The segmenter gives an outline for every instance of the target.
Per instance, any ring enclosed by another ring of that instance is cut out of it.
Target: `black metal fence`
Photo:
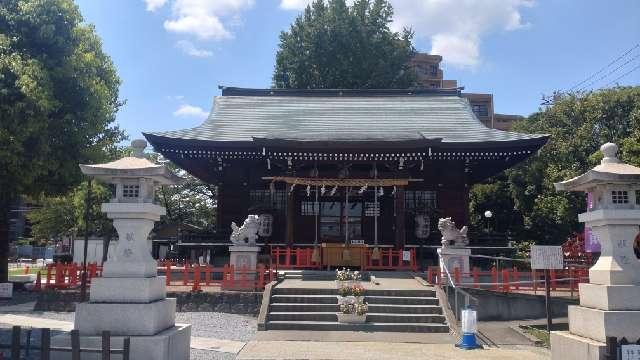
[[[0,344],[0,350],[10,350],[10,360],[16,360],[31,359],[50,360],[52,352],[64,352],[71,353],[71,360],[81,360],[81,353],[88,353],[101,354],[101,360],[110,360],[112,355],[122,355],[122,360],[129,360],[130,346],[130,338],[127,337],[123,339],[123,347],[116,349],[111,348],[111,336],[109,331],[102,331],[102,337],[101,348],[82,348],[80,344],[80,336],[78,330],[70,331],[71,347],[51,346],[51,330],[47,328],[40,329],[40,345],[31,344],[31,329],[25,330],[26,335],[24,343],[21,340],[23,331],[20,326],[13,326],[11,333],[11,344]],[[4,355],[0,352],[0,360],[5,360]],[[35,355],[39,353],[39,357]]]

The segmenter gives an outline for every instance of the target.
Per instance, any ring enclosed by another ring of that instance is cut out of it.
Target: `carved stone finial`
[[[131,142],[131,146],[133,149],[133,156],[136,157],[140,158],[144,157],[143,152],[144,154],[144,150],[147,146],[147,141],[143,139],[136,139]]]
[[[604,156],[602,160],[601,161],[602,164],[613,163],[620,163],[621,161],[617,158],[618,146],[614,143],[609,142],[604,144],[600,147],[600,151],[602,152]]]

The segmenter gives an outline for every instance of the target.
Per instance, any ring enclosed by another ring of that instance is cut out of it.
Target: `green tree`
[[[553,183],[569,179],[585,172],[597,164],[601,158],[599,148],[605,142],[616,142],[621,148],[621,159],[640,166],[640,87],[619,87],[580,94],[565,94],[556,98],[554,105],[540,110],[515,126],[514,131],[530,133],[545,133],[550,135],[550,139],[537,156],[532,157],[520,165],[506,171],[503,177],[491,180],[499,184],[495,185],[495,192],[482,195],[489,198],[500,198],[507,188],[515,212],[521,213],[523,227],[516,236],[520,239],[532,240],[538,243],[561,243],[573,232],[583,229],[577,220],[577,214],[585,210],[586,204],[585,194],[556,192]],[[486,190],[481,186],[477,186],[472,189],[471,198],[477,193]],[[472,217],[483,209],[471,206]]]
[[[0,2],[0,120],[0,212],[0,283],[7,280],[8,230],[8,209],[18,194],[36,195],[64,193],[82,179],[77,163],[90,163],[102,160],[118,141],[123,140],[123,133],[113,124],[116,113],[121,104],[118,98],[119,79],[110,58],[102,51],[101,43],[92,26],[84,23],[78,8],[71,0],[8,0]]]
[[[349,89],[366,88],[407,88],[415,85],[415,74],[408,66],[408,61],[415,52],[411,42],[414,33],[406,28],[400,33],[392,31],[389,26],[392,20],[393,8],[386,0],[357,0],[349,7],[344,0],[314,0],[294,22],[289,30],[280,34],[280,40],[273,77],[273,85],[277,88],[298,88],[302,89],[341,88]]]

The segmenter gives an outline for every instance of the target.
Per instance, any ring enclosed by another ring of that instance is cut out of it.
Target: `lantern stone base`
[[[568,311],[569,327],[569,331],[573,334],[585,337],[602,342],[606,342],[606,337],[614,337],[632,339],[636,339],[640,338],[640,311],[608,311],[577,306],[569,306]]]
[[[76,307],[76,312],[74,324],[74,328],[79,330],[81,335],[100,335],[103,330],[109,331],[114,335],[136,335],[151,336],[175,325],[175,316],[176,298],[168,298],[150,303],[79,303]]]
[[[580,336],[572,334],[566,331],[553,331],[550,336],[551,350],[551,360],[605,360],[606,344],[604,343]]]
[[[190,347],[191,325],[187,324],[177,324],[153,336],[130,336],[130,359],[139,360],[188,360],[190,357]],[[101,336],[80,336],[80,342],[81,348],[101,348]],[[52,337],[52,346],[70,347],[70,336],[67,334]],[[116,349],[122,349],[124,336],[112,336],[110,342],[111,348]],[[52,360],[71,360],[71,352],[52,352],[51,357]],[[102,355],[99,353],[82,353],[82,360],[100,360]],[[122,360],[122,355],[111,355],[110,359],[115,360]]]
[[[580,305],[584,307],[605,310],[627,310],[640,311],[640,286],[632,285],[603,285],[587,283],[579,283],[580,301]]]
[[[93,303],[148,303],[160,300],[166,298],[166,278],[162,276],[147,278],[96,278],[92,279],[92,285],[90,293],[90,301]]]

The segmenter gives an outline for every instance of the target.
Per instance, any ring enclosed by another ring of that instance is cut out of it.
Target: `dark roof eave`
[[[548,140],[548,134],[533,138],[502,141],[456,142],[442,142],[442,139],[395,140],[388,141],[382,140],[360,140],[350,141],[346,140],[336,141],[312,141],[281,139],[275,139],[255,138],[251,141],[220,141],[193,139],[173,138],[147,133],[142,133],[154,147],[162,145],[179,148],[183,147],[220,148],[246,148],[279,147],[303,148],[307,149],[332,147],[342,149],[374,148],[395,149],[433,147],[449,149],[479,149],[525,147],[538,149],[545,145]]]

